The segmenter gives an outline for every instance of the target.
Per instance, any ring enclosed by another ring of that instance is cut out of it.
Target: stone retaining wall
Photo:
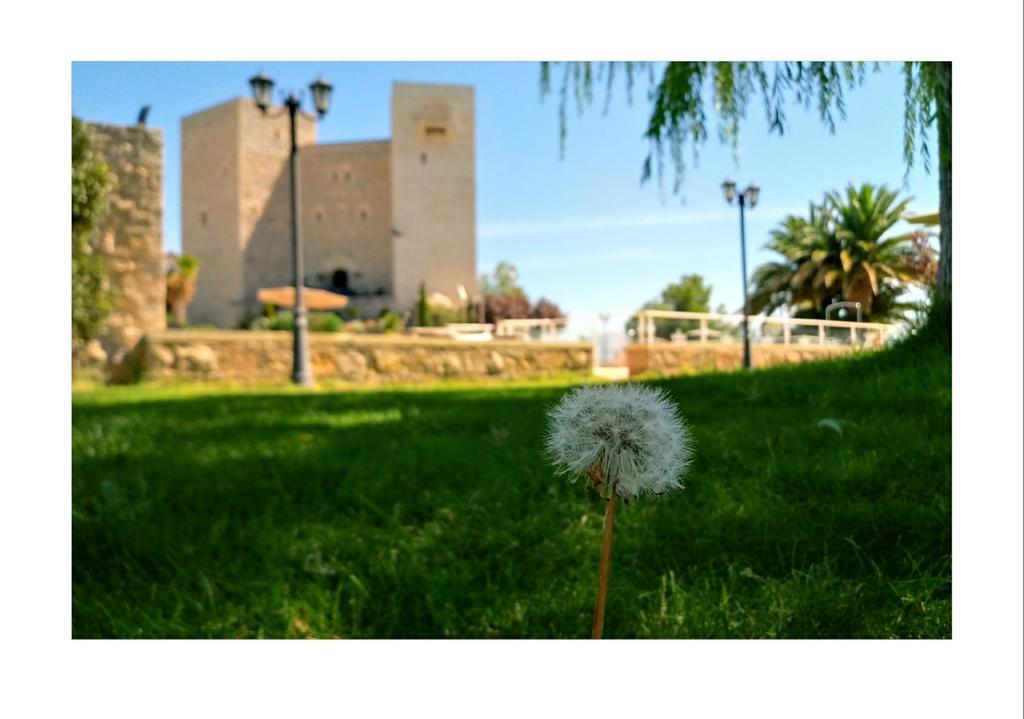
[[[574,342],[559,343],[510,341],[470,342],[391,335],[359,335],[343,333],[313,333],[310,337],[311,363],[315,379],[335,378],[342,381],[367,384],[422,381],[443,378],[524,378],[571,372],[590,373],[594,357],[590,343]],[[122,382],[140,377],[157,381],[194,380],[223,380],[249,382],[287,382],[291,374],[292,352],[292,334],[284,331],[232,331],[166,330],[148,334],[112,375],[111,381]]]
[[[652,345],[636,344],[627,347],[628,364],[631,375],[646,372],[656,372],[668,375],[698,372],[734,370],[742,367],[743,343],[731,343],[656,343]],[[856,348],[850,346],[836,345],[789,345],[753,344],[750,349],[753,367],[763,367],[780,364],[789,364],[848,355]]]

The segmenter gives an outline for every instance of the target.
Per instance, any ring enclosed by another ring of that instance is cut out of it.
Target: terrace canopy
[[[348,305],[348,300],[346,296],[319,289],[303,287],[303,299],[305,307],[310,310],[319,311],[342,309]],[[284,287],[266,288],[258,290],[258,298],[261,303],[283,308],[294,308],[295,302],[295,292],[293,287]]]
[[[935,226],[939,225],[940,219],[938,211],[934,211],[916,214],[909,214],[904,217],[905,220],[910,223],[928,226]]]

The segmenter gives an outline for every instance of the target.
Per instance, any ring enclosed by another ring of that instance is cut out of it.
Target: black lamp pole
[[[293,94],[289,94],[285,102],[289,114],[291,143],[289,160],[291,225],[294,297],[293,355],[292,380],[294,384],[307,387],[312,385],[312,374],[310,365],[308,335],[308,319],[303,297],[304,275],[303,249],[300,228],[299,197],[300,190],[297,169],[297,159],[298,151],[296,121],[297,112],[300,108],[300,100]]]
[[[745,209],[748,203],[751,208],[755,207],[759,197],[759,187],[751,183],[743,192],[738,193],[738,200],[740,219],[741,243],[741,264],[743,288],[743,323],[743,366],[746,370],[752,368],[751,352],[749,334],[749,309],[745,233]],[[727,180],[722,186],[726,200],[730,204],[737,195],[735,182]]]
[[[294,384],[309,387],[313,382],[310,360],[308,333],[308,318],[303,296],[304,278],[304,257],[301,234],[299,204],[300,189],[297,168],[298,151],[297,132],[297,115],[301,107],[301,97],[290,91],[285,100],[290,122],[290,148],[289,163],[291,230],[294,297],[293,352],[292,380]],[[262,73],[250,79],[254,100],[265,115],[270,104],[273,81]],[[329,106],[332,86],[321,78],[310,85],[314,103],[318,116],[322,118]]]
[[[744,194],[739,194],[740,227],[741,231],[741,261],[743,288],[743,367],[750,370],[752,366],[749,336],[749,322],[748,317],[749,311],[747,278],[745,231],[745,199]]]

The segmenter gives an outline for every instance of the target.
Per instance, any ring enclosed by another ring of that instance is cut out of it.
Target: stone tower
[[[476,291],[475,137],[473,88],[466,86],[396,84],[393,88],[391,162],[394,241],[393,289],[397,306],[405,308],[415,303],[421,282],[426,284],[428,292],[438,291],[456,300],[460,283],[472,297]]]
[[[286,284],[285,272],[273,273],[273,268],[287,268],[290,264],[288,210],[287,161],[290,147],[288,118],[275,107],[266,118],[251,100],[236,99],[182,119],[182,250],[199,258],[201,265],[196,295],[188,309],[190,323],[232,328],[255,310],[256,290],[264,280],[282,280],[273,284]],[[298,135],[300,147],[313,144],[317,136],[314,117],[303,114],[299,116]]]
[[[299,121],[300,220],[305,254],[306,285],[349,295],[350,305],[365,316],[374,317],[383,309],[405,312],[414,308],[421,282],[457,302],[459,284],[473,297],[476,271],[474,110],[472,88],[441,85],[395,84],[392,96],[392,139],[367,142],[316,144],[315,117],[303,114]],[[182,120],[182,216],[183,250],[196,256],[202,264],[196,296],[189,307],[189,322],[232,327],[259,312],[258,289],[291,284],[288,161],[289,137],[287,116],[276,106],[263,115],[251,100],[237,99],[190,116]]]

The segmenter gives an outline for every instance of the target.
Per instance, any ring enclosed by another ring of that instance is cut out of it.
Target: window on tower
[[[446,145],[449,141],[449,126],[445,123],[434,121],[429,121],[421,125],[420,131],[422,141],[429,145]]]

